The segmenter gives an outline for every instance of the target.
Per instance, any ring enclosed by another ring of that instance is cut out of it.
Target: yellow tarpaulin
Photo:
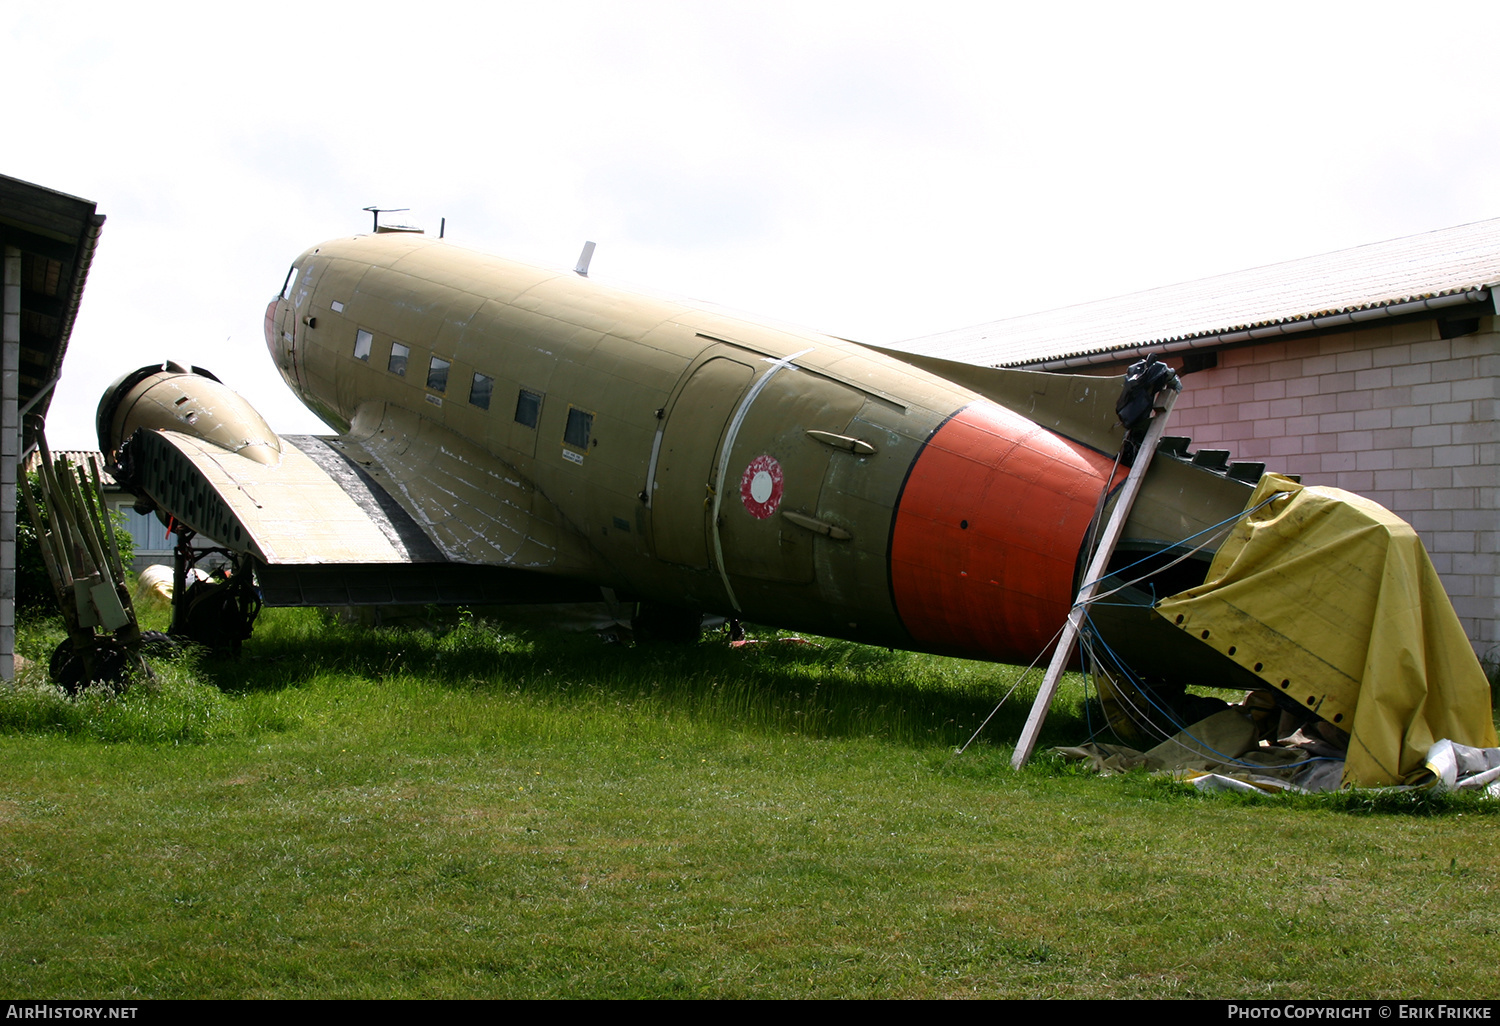
[[[1160,615],[1351,735],[1343,782],[1345,786],[1381,786],[1408,782],[1423,774],[1426,752],[1440,738],[1479,748],[1500,746],[1493,724],[1488,683],[1420,539],[1408,524],[1378,504],[1339,489],[1302,486],[1276,474],[1264,475],[1243,516],[1217,554],[1204,585],[1164,599],[1156,607]]]

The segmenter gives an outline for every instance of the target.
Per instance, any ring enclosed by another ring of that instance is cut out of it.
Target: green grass
[[[447,633],[338,627],[307,611],[271,611],[238,662],[197,654],[157,668],[157,687],[69,700],[31,678],[0,696],[0,968],[15,996],[184,997],[1034,996],[1492,997],[1497,910],[1493,803],[1463,797],[1342,795],[1264,800],[1199,795],[1146,776],[1096,779],[1046,756],[1016,774],[1007,759],[1032,695],[1025,685],[965,756],[952,756],[1020,671],[831,643],[626,649],[575,636],[500,633],[468,619]],[[1088,730],[1080,688],[1070,685],[1055,708],[1044,743],[1077,742]],[[38,655],[56,630],[32,625],[21,642]]]

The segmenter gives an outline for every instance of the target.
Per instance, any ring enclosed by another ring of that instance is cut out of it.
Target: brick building
[[[1231,449],[1234,459],[1264,461],[1269,469],[1301,475],[1305,484],[1338,486],[1376,500],[1408,520],[1420,532],[1472,643],[1482,657],[1500,654],[1500,596],[1496,587],[1500,486],[1500,218],[968,328],[905,343],[900,348],[985,365],[1114,374],[1149,351],[1164,355],[1182,373],[1184,386],[1169,433],[1192,436],[1194,447]]]

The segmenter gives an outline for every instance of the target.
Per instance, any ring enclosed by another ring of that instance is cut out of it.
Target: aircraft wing
[[[275,436],[240,430],[237,436],[263,439],[237,448],[207,424],[245,424],[235,407],[244,400],[208,377],[165,371],[130,387],[167,392],[161,405],[178,412],[182,431],[144,421],[135,425],[119,455],[125,479],[179,524],[257,560],[257,575],[267,605],[410,604],[506,604],[598,600],[599,586],[574,579],[596,569],[584,541],[524,477],[462,439],[403,410],[374,403],[345,436]]]
[[[136,482],[178,521],[232,549],[248,552],[264,563],[390,563],[440,560],[444,558],[419,531],[413,536],[411,519],[382,492],[378,493],[355,467],[324,440],[308,436],[281,438],[281,460],[272,466],[230,454],[195,436],[173,431],[142,431],[133,440],[137,468]]]
[[[567,574],[597,573],[596,560],[581,536],[525,475],[467,438],[409,410],[379,401],[361,405],[349,433],[331,442],[331,447],[366,478],[368,488],[382,488],[406,511],[444,558],[455,562],[489,564]]]

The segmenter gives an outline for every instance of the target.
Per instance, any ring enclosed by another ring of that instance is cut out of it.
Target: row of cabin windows
[[[488,410],[493,391],[494,377],[475,372],[472,380],[469,398],[470,404],[482,409]],[[447,392],[450,361],[434,356],[430,361],[426,385],[428,389],[438,393]],[[388,371],[399,376],[405,376],[411,347],[393,341],[387,367]],[[373,333],[359,328],[356,335],[354,354],[355,358],[366,362],[370,359],[373,342]]]
[[[589,446],[593,414],[570,406],[564,434],[565,443],[584,450]],[[515,422],[534,430],[539,422],[543,394],[522,388],[519,392],[514,416]],[[479,409],[489,410],[495,378],[478,372],[474,372],[468,402]],[[426,388],[439,393],[446,392],[451,362],[434,356],[430,360]],[[411,347],[393,341],[387,366],[388,372],[405,377]],[[373,333],[358,328],[354,348],[354,358],[369,362],[373,344]]]

